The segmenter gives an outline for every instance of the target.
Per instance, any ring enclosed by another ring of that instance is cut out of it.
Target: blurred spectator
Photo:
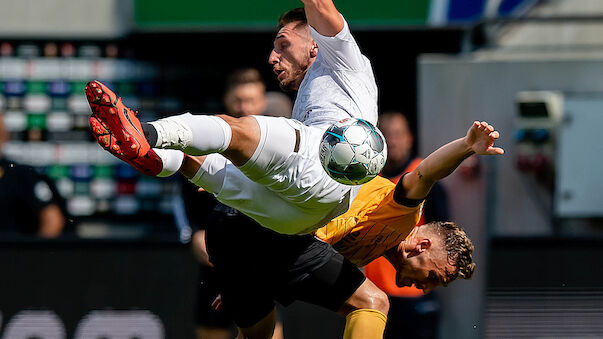
[[[281,117],[291,118],[293,106],[292,100],[285,94],[281,92],[270,91],[265,94],[266,100],[266,109],[263,114],[268,116]]]
[[[228,76],[225,90],[224,101],[227,113],[234,117],[241,117],[251,115],[256,115],[263,114],[266,108],[265,85],[260,74],[256,69],[251,68],[247,68],[234,71]]]
[[[194,255],[201,262],[200,273],[201,280],[197,304],[197,339],[220,339],[233,337],[234,324],[226,310],[216,310],[210,305],[219,293],[219,287],[216,276],[213,272],[205,246],[205,231],[206,225],[217,223],[224,227],[233,224],[241,225],[245,223],[258,225],[255,221],[233,209],[217,202],[211,194],[205,192],[199,193],[198,187],[186,181],[183,188],[183,198],[190,226],[196,230],[192,237],[192,247]],[[237,117],[264,114],[267,108],[267,103],[264,83],[258,71],[252,67],[235,71],[227,77],[224,99],[227,114]],[[282,97],[271,102],[271,112],[281,112],[277,115],[290,116],[292,104],[290,99],[285,95],[286,101]],[[273,339],[283,339],[282,321],[277,321],[274,333]]]
[[[61,234],[65,226],[64,201],[60,196],[54,184],[49,178],[38,173],[31,167],[18,164],[2,156],[2,146],[8,139],[8,133],[4,126],[3,116],[0,112],[0,214],[2,218],[0,225],[0,232],[11,233],[31,234],[46,238],[54,238]]]
[[[381,175],[384,177],[396,182],[400,179],[402,175],[414,169],[420,162],[423,158],[417,157],[413,153],[414,137],[409,127],[406,117],[401,112],[386,112],[379,116],[379,127],[386,139],[388,147],[388,155],[386,163]],[[423,214],[425,218],[424,222],[439,221],[445,221],[450,219],[448,205],[447,195],[443,187],[440,183],[436,183],[425,201]]]
[[[424,295],[422,291],[414,287],[397,287],[395,281],[395,270],[385,258],[381,257],[365,267],[365,275],[390,296],[390,310],[384,338],[388,339],[399,338],[437,338],[440,304],[434,292]],[[381,175],[395,182],[401,179],[402,175],[413,170],[422,159],[412,156],[414,138],[410,130],[406,117],[401,112],[386,112],[379,117],[379,127],[385,137],[388,147],[388,158]],[[447,199],[446,194],[442,186],[437,182],[427,197],[423,209],[423,215],[419,224],[434,221],[449,220]]]

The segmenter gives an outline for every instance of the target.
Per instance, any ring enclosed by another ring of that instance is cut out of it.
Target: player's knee
[[[231,129],[231,141],[227,151],[222,154],[226,155],[236,165],[242,165],[253,155],[259,143],[261,135],[260,128],[255,118],[249,116],[237,118],[226,115],[217,115],[222,119],[228,123]]]
[[[254,139],[256,136],[259,137],[259,126],[255,118],[251,116],[247,116],[238,118],[225,115],[219,115],[217,116],[227,122],[231,129],[232,135],[232,139],[231,143],[239,141],[243,142],[247,142],[251,139]]]
[[[389,298],[383,291],[367,279],[347,302],[347,313],[359,309],[372,309],[377,310],[387,315],[389,308]]]
[[[387,315],[390,307],[389,300],[389,299],[386,293],[379,289],[377,289],[372,297],[371,303],[371,307],[367,307],[371,309],[377,310]]]

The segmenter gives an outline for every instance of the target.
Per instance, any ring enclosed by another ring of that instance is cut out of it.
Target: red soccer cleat
[[[93,114],[97,116],[108,128],[117,139],[116,143],[121,146],[123,153],[132,158],[146,154],[151,148],[144,136],[141,124],[134,111],[126,107],[113,91],[98,81],[92,81],[86,85],[85,92]]]
[[[103,148],[120,159],[127,162],[144,174],[153,176],[159,174],[162,169],[162,162],[158,155],[151,149],[142,131],[141,125],[134,112],[123,105],[122,101],[109,89],[98,81],[89,82],[85,90],[92,112],[90,123],[91,130],[97,141]]]
[[[128,163],[141,172],[150,176],[155,176],[161,172],[163,167],[162,161],[153,149],[150,149],[144,156],[137,156],[133,158],[126,155],[122,150],[120,146],[119,141],[115,136],[99,118],[94,113],[90,117],[90,125],[92,132],[100,146],[118,158]]]

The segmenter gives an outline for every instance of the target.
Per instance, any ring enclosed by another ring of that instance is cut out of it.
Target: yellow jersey
[[[359,266],[363,266],[382,255],[386,250],[398,245],[400,241],[405,239],[421,218],[423,202],[415,207],[409,207],[398,204],[393,200],[395,185],[389,180],[381,177],[377,177],[362,186],[347,212],[332,220],[325,226],[315,231],[316,237],[330,244],[350,261]]]

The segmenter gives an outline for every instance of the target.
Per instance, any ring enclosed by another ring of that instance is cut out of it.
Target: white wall
[[[116,38],[127,32],[132,25],[133,16],[132,14],[133,4],[132,0],[0,0],[0,38]]]
[[[439,290],[443,301],[443,325],[440,338],[480,338],[484,330],[483,319],[488,267],[488,240],[491,234],[506,236],[549,236],[553,230],[550,217],[543,214],[515,164],[516,148],[513,133],[516,128],[515,97],[518,91],[535,90],[557,90],[568,93],[603,93],[603,53],[558,53],[552,56],[547,53],[527,55],[512,55],[494,51],[463,56],[423,56],[419,63],[419,145],[421,156],[425,155],[452,139],[462,137],[473,120],[485,120],[493,124],[501,134],[501,138],[497,143],[506,150],[505,155],[498,158],[482,157],[483,170],[481,175],[473,180],[466,180],[455,172],[443,182],[449,191],[453,220],[465,228],[475,244],[474,260],[478,264],[473,280],[454,282],[450,287]]]

